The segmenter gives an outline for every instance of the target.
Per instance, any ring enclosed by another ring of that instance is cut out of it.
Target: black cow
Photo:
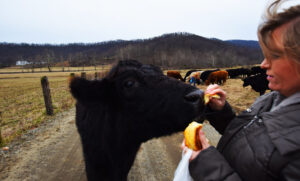
[[[240,75],[240,73],[239,69],[226,69],[226,70],[228,73],[228,77],[232,79],[235,78]]]
[[[243,68],[236,68],[234,69],[226,69],[227,73],[228,71],[229,78],[235,78],[239,76],[243,77],[247,77],[252,75],[253,74],[251,69]]]
[[[258,74],[253,76],[250,76],[244,79],[243,80],[244,84],[243,82],[243,87],[245,87],[249,85],[250,85],[253,90],[255,90],[255,91],[260,93],[260,95],[262,95],[266,92],[265,91],[269,89],[268,84],[268,80],[266,79],[267,75],[263,73]]]
[[[203,96],[203,91],[187,84],[165,76],[159,68],[151,65],[145,65],[133,60],[121,61],[115,66],[111,70],[107,76],[100,80],[95,80],[91,81],[81,78],[77,78],[73,79],[70,85],[71,91],[77,101],[76,106],[76,125],[81,138],[88,180],[108,180],[121,181],[127,179],[127,175],[133,163],[140,145],[147,140],[181,131],[195,118],[199,117],[202,113],[204,109]]]
[[[242,77],[248,77],[252,75],[252,73],[251,69],[245,68],[239,68],[240,74]]]
[[[261,68],[260,66],[253,66],[255,67],[251,67],[252,74],[255,75],[260,73],[265,74],[266,72],[266,70]]]

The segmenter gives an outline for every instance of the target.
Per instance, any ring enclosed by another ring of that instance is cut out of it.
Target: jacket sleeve
[[[282,178],[279,180],[290,181],[299,181],[300,177],[300,158],[296,158],[298,159],[293,160],[285,166],[286,167],[282,170],[281,175]]]
[[[235,113],[227,101],[226,102],[224,108],[220,111],[214,111],[208,107],[208,109],[206,113],[206,118],[210,123],[219,133],[223,135],[224,132],[227,126],[234,117],[236,116]]]
[[[200,153],[195,159],[190,162],[189,167],[190,174],[195,181],[220,181],[218,180],[227,181],[240,181],[242,180],[238,175],[231,167],[225,159],[219,152],[215,147],[211,146],[210,147],[200,152]]]

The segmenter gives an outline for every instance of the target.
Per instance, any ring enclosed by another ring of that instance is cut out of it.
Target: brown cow
[[[167,71],[167,76],[170,77],[181,80],[181,81],[185,81],[184,80],[181,75],[179,71],[172,70],[168,70],[170,71]]]
[[[228,72],[226,71],[218,71],[210,73],[206,81],[205,82],[206,85],[217,83],[217,84],[221,84],[225,83],[228,77]]]
[[[203,71],[195,71],[197,72],[193,72],[187,77],[187,81],[190,83],[193,83],[195,87],[195,83],[197,83],[199,85],[201,82],[200,76]],[[193,81],[191,81],[191,80],[193,76]]]

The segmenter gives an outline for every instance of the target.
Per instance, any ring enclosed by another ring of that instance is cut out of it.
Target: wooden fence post
[[[70,86],[71,81],[75,78],[75,73],[70,73],[69,77],[68,78],[68,83]]]
[[[2,112],[0,112],[0,146],[2,146],[4,141],[3,140],[1,132],[1,128],[2,124],[1,125],[2,121]]]
[[[81,78],[86,78],[86,72],[81,72]]]
[[[70,73],[69,77],[70,76],[72,78],[76,77],[75,76],[75,73]]]
[[[47,115],[53,115],[53,107],[51,97],[49,84],[47,76],[43,76],[41,79],[41,81],[43,92],[44,100],[46,108],[46,111]]]

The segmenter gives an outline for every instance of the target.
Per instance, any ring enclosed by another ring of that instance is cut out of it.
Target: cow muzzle
[[[204,91],[203,91],[199,89],[196,90],[188,94],[184,97],[186,101],[187,101],[193,104],[197,104],[198,105],[203,103],[204,95]]]

